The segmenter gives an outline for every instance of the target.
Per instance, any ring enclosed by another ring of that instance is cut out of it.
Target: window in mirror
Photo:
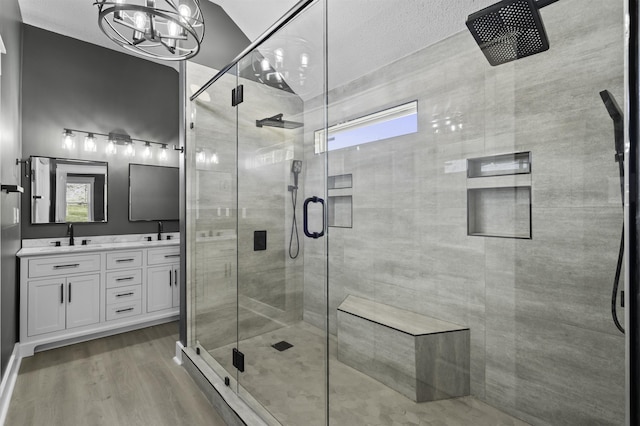
[[[93,177],[75,176],[69,176],[67,181],[66,198],[66,222],[93,222],[93,207],[92,203],[95,180]]]

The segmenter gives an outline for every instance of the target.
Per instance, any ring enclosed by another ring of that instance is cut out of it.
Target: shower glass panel
[[[228,377],[232,380],[230,384],[235,390],[237,370],[230,364],[231,350],[237,340],[238,305],[237,300],[237,204],[236,110],[229,103],[231,90],[237,86],[236,73],[232,70],[189,104],[187,116],[188,121],[187,148],[188,161],[187,176],[187,242],[189,267],[187,271],[190,331],[189,335],[190,345],[200,349],[200,354],[222,378]],[[188,83],[193,91],[203,85],[212,75],[212,69],[189,62],[188,69],[189,76]]]
[[[457,9],[437,10],[425,0],[323,0],[314,3],[243,58],[190,105],[188,139],[188,249],[189,343],[240,398],[270,425],[456,424],[619,425],[625,422],[625,341],[611,316],[611,293],[617,294],[616,311],[624,327],[624,310],[613,284],[617,268],[623,217],[614,128],[615,104],[624,105],[624,0],[545,0],[535,24],[544,26],[550,49],[528,55],[507,50],[509,62],[492,67],[464,21],[471,14],[479,23],[494,0],[455,1]],[[331,150],[331,131],[361,118],[416,102],[417,128],[387,138]],[[189,62],[188,85],[194,92],[217,71]],[[500,5],[518,11],[534,2],[515,0]],[[241,87],[242,98],[232,107],[230,94]],[[448,25],[431,25],[434,15]]]
[[[303,212],[304,200],[314,196],[325,199],[325,155],[313,156],[314,131],[324,128],[323,89],[323,39],[321,7],[317,5],[310,8],[241,60],[238,64],[239,83],[243,85],[243,101],[238,107],[238,350],[244,355],[245,371],[239,375],[239,393],[242,398],[265,410],[268,415],[285,424],[326,425],[325,321],[322,315],[325,305],[326,272],[325,237],[310,240],[304,233]],[[303,302],[313,295],[305,293],[305,279],[309,274],[321,286],[314,296],[318,304],[319,321],[312,323],[304,319]],[[307,229],[321,231],[323,210],[320,203],[308,202],[307,207]],[[305,257],[308,251],[316,254],[312,260]]]
[[[620,0],[560,0],[539,10],[549,40],[550,50],[492,67],[461,19],[458,32],[432,45],[415,46],[421,33],[409,30],[412,16],[420,16],[428,27],[427,2],[378,1],[367,25],[339,25],[348,22],[361,22],[360,15],[370,2],[329,1],[328,97],[328,127],[414,100],[418,101],[418,133],[328,152],[328,176],[351,175],[352,188],[328,191],[328,198],[351,196],[352,227],[329,229],[329,424],[521,424],[624,424],[625,341],[611,317],[611,296],[623,222],[618,164],[614,160],[614,125],[598,92],[608,89],[622,106],[624,99],[624,2]],[[501,171],[488,177],[467,176],[467,160],[494,156],[487,169]],[[401,30],[390,44],[377,35],[399,8],[407,21],[393,23]],[[516,153],[530,153],[527,173],[507,173]],[[467,17],[495,1],[459,2]],[[392,50],[413,45],[407,55],[389,64],[383,60]],[[618,298],[619,318],[625,317]]]

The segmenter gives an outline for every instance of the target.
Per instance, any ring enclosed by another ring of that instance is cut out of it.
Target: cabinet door
[[[67,304],[66,319],[66,328],[68,329],[98,323],[100,319],[100,274],[71,277],[67,277],[67,293],[66,300]]]
[[[172,307],[180,307],[180,267],[176,265],[173,268],[173,275],[174,281],[173,279],[172,302]]]
[[[31,336],[63,330],[65,329],[65,310],[66,280],[63,278],[34,281],[28,282],[28,335]]]
[[[160,310],[173,308],[173,292],[174,270],[173,266],[160,266],[156,267],[148,268],[147,277],[147,312],[159,311]]]

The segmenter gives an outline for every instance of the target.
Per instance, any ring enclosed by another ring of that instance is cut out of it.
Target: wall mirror
[[[129,221],[179,220],[179,168],[139,164],[129,164]]]
[[[31,156],[31,224],[79,222],[107,222],[107,187],[108,163],[104,162]]]

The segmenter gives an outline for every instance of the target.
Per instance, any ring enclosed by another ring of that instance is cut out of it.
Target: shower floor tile
[[[301,322],[240,341],[239,348],[245,355],[245,372],[240,374],[240,384],[280,422],[284,425],[325,425],[325,390],[324,369],[326,353],[325,346],[326,338],[321,330],[304,322]],[[527,424],[496,409],[470,396],[424,403],[416,403],[390,388],[366,375],[339,362],[336,357],[337,347],[335,336],[331,336],[329,350],[330,390],[330,425],[469,425],[486,426]],[[228,345],[209,352],[228,371],[232,371],[231,358],[231,349],[235,345]],[[293,347],[281,352],[274,350],[273,343],[281,341],[288,341]]]

